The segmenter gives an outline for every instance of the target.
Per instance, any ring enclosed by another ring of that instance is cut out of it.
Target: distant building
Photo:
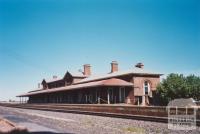
[[[60,103],[83,104],[111,104],[122,103],[138,105],[151,105],[152,103],[153,93],[156,89],[156,87],[159,83],[161,74],[146,71],[143,64],[141,63],[136,64],[131,70],[125,71],[118,71],[118,64],[115,60],[111,64],[111,72],[107,74],[95,76],[91,74],[91,67],[88,63],[84,65],[84,71],[79,74],[74,74],[67,71],[63,78],[59,78],[55,76],[50,80],[44,80],[40,84],[43,85],[36,90],[28,92],[28,93],[17,96],[18,97],[28,97],[28,103]]]

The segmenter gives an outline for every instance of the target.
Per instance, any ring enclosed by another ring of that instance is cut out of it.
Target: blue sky
[[[110,62],[114,60],[118,61],[120,70],[131,69],[138,62],[143,62],[146,69],[164,73],[177,72],[187,74],[193,73],[199,76],[200,72],[200,4],[199,0],[118,0],[63,0],[17,0],[0,0],[0,73],[1,77],[0,82],[0,100],[15,99],[16,95],[36,88],[38,83],[44,78],[48,78],[54,75],[63,76],[67,70],[75,72],[82,68],[83,64],[88,63],[92,65],[92,73],[106,73],[110,71]]]

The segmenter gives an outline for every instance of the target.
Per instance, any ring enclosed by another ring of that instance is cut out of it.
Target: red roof
[[[17,96],[18,97],[25,97],[39,94],[50,93],[63,91],[70,90],[80,89],[92,87],[105,86],[125,86],[125,87],[129,86],[133,86],[133,84],[129,82],[124,81],[124,80],[114,78],[110,78],[112,79],[103,80],[92,82],[85,83],[81,84],[73,85],[62,87],[51,89],[46,89],[34,92],[31,92]]]
[[[135,67],[135,68],[130,70],[124,71],[119,71],[115,72],[102,75],[96,75],[98,76],[93,75],[83,79],[73,84],[79,84],[89,82],[100,80],[111,78],[115,78],[120,76],[131,75],[131,74],[134,75],[132,74],[139,75],[143,75],[141,76],[148,75],[159,76],[163,75],[159,73],[154,73],[150,71],[143,69]]]

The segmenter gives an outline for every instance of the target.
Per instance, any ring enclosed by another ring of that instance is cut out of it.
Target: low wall
[[[83,111],[94,112],[113,113],[119,114],[136,115],[150,116],[161,117],[168,117],[168,111],[167,107],[151,106],[140,106],[122,105],[114,105],[96,104],[0,104],[1,105],[15,107],[25,107],[23,108],[30,107],[35,107],[43,109],[43,108],[52,109],[61,109],[75,111]],[[184,108],[178,108],[178,114],[186,114],[186,109]],[[197,119],[200,119],[200,108],[196,108],[196,115]],[[188,108],[187,110],[187,114],[194,114],[194,109],[192,108]],[[170,108],[170,114],[176,114],[176,108]]]

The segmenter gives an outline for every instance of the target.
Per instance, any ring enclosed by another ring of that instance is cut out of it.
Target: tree
[[[196,75],[192,75],[185,77],[184,75],[180,74],[171,74],[169,75],[168,75],[166,79],[164,79],[158,86],[155,95],[156,101],[159,102],[160,105],[167,105],[169,101],[170,101],[177,98],[193,98],[196,100],[200,100],[200,77],[194,76]]]
[[[194,76],[195,75],[191,75],[186,78],[187,86],[189,94],[190,97],[195,99],[196,100],[200,100],[200,77]]]

